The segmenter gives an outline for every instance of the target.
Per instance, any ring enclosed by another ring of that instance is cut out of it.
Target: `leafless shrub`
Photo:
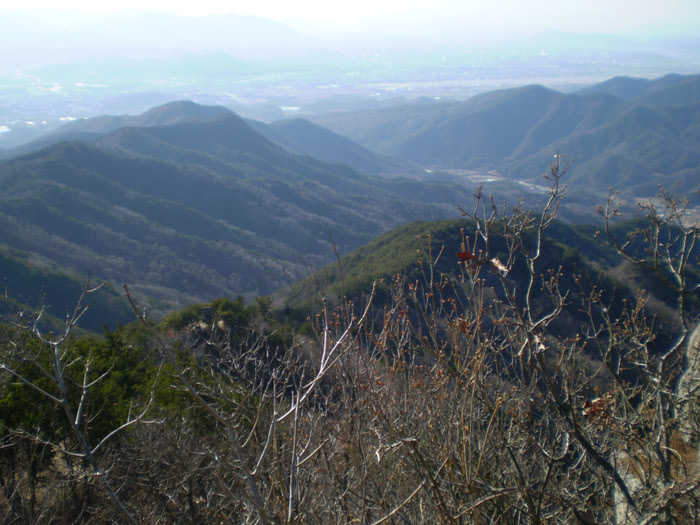
[[[608,240],[630,263],[643,267],[679,297],[673,314],[681,328],[668,346],[661,342],[644,293],[617,299],[584,276],[576,275],[546,259],[546,233],[567,190],[560,182],[570,166],[564,156],[557,155],[547,175],[552,187],[542,212],[500,206],[479,192],[474,207],[462,212],[468,219],[455,260],[456,275],[441,275],[437,262],[449,255],[429,237],[418,240],[418,278],[397,277],[382,284],[386,300],[376,307],[373,292],[361,306],[340,297],[331,308],[329,300],[310,321],[315,335],[306,335],[305,348],[276,346],[261,323],[233,337],[229,326],[205,327],[167,336],[157,332],[133,300],[134,312],[153,340],[172,390],[182,402],[177,412],[161,406],[152,416],[158,425],[133,425],[119,447],[97,447],[109,478],[119,485],[111,492],[143,522],[240,523],[605,523],[696,522],[698,505],[697,424],[700,331],[693,308],[698,286],[694,269],[698,228],[681,220],[683,203],[677,194],[662,193],[658,200],[640,205],[645,217],[625,240],[616,240],[611,223],[618,211],[613,192],[602,210]],[[18,479],[3,481],[7,504],[22,489]],[[20,376],[8,363],[3,373]]]

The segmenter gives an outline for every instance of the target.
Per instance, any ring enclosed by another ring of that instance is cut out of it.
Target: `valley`
[[[184,4],[125,0],[117,5],[93,3],[72,14],[40,5],[0,10],[0,161],[0,524],[163,523],[274,525],[553,523],[697,523],[700,519],[700,392],[697,386],[700,324],[700,40],[695,34],[700,8],[690,0],[659,5],[628,2],[440,2],[270,3]]]
[[[78,276],[88,272],[116,287],[127,281],[156,315],[219,295],[252,297],[274,293],[333,259],[408,221],[458,218],[460,208],[469,206],[478,188],[498,202],[536,208],[545,202],[551,186],[541,177],[559,157],[572,165],[564,180],[568,190],[559,211],[560,218],[571,223],[594,223],[600,220],[595,208],[604,202],[610,185],[620,190],[628,215],[634,213],[634,203],[654,195],[660,185],[670,191],[675,187],[689,199],[686,220],[690,221],[700,205],[700,156],[695,143],[698,128],[697,95],[700,76],[673,75],[640,83],[633,79],[620,78],[589,87],[577,94],[566,94],[535,85],[484,93],[460,102],[421,102],[359,111],[331,112],[312,121],[296,117],[270,123],[242,118],[226,107],[181,101],[164,104],[137,115],[108,115],[71,121],[38,138],[2,153],[6,159],[0,165],[0,227],[5,248],[27,254],[28,259],[50,261],[51,268]]]

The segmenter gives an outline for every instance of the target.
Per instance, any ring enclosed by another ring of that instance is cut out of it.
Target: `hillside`
[[[671,344],[677,335],[678,323],[673,320],[678,298],[652,272],[630,263],[599,235],[599,228],[589,225],[571,225],[555,220],[545,232],[534,268],[537,283],[531,290],[527,307],[523,295],[529,286],[530,273],[520,254],[509,260],[510,250],[503,236],[492,231],[488,251],[482,239],[474,244],[477,228],[473,220],[419,221],[400,226],[356,249],[307,278],[279,292],[275,299],[285,306],[285,320],[301,322],[328,305],[342,304],[363,305],[372,297],[372,316],[380,319],[397,296],[419,290],[422,286],[431,287],[440,300],[433,302],[432,295],[418,300],[410,317],[415,324],[420,322],[421,309],[438,311],[445,316],[454,315],[470,304],[472,287],[482,287],[489,292],[481,300],[509,301],[508,292],[518,296],[518,305],[533,314],[543,315],[552,298],[546,276],[556,276],[556,293],[565,297],[561,310],[548,325],[547,336],[566,338],[583,331],[591,319],[585,305],[596,294],[613,316],[620,316],[627,306],[638,301],[643,312],[654,325],[654,337],[648,344],[652,352]],[[623,221],[612,226],[611,232],[618,239],[628,238],[639,225],[636,221]],[[471,267],[460,258],[464,239],[477,256]],[[525,229],[522,237],[529,250],[534,246],[535,231]],[[691,265],[685,271],[690,282],[700,281],[700,271]],[[628,249],[644,257],[644,247],[638,238]],[[697,312],[699,298],[690,296],[688,304],[690,310]],[[691,260],[700,256],[700,247],[688,249]],[[472,271],[478,279],[471,281]],[[590,357],[597,358],[595,351]]]
[[[151,307],[157,312],[221,296],[269,294],[333,257],[334,248],[343,253],[408,220],[453,216],[460,198],[467,199],[467,191],[445,182],[408,183],[363,175],[344,166],[325,164],[310,157],[291,154],[252,130],[243,120],[228,111],[213,120],[181,119],[175,124],[147,127],[123,127],[89,142],[63,142],[0,164],[0,234],[9,247],[39,256],[79,274],[90,273],[114,283],[130,282],[135,292],[151,297]]]
[[[8,307],[27,312],[45,308],[40,327],[42,331],[55,330],[59,332],[64,329],[66,315],[73,312],[90,276],[86,273],[80,275],[57,266],[56,262],[47,260],[0,245],[0,278],[5,299],[0,306],[0,317],[9,314]],[[133,319],[133,312],[123,298],[123,291],[113,284],[92,279],[90,285],[97,289],[87,297],[81,305],[89,307],[79,322],[81,328],[99,333],[106,327],[113,329],[120,323],[126,324]]]
[[[304,119],[292,119],[279,121],[269,125],[252,119],[245,119],[246,124],[269,140],[298,155],[310,155],[324,162],[334,164],[345,164],[358,171],[365,173],[404,173],[418,169],[407,162],[376,154],[344,137]],[[65,141],[94,141],[107,134],[125,127],[155,127],[188,122],[205,122],[226,115],[234,115],[230,110],[222,106],[205,106],[184,100],[167,103],[153,108],[139,115],[100,116],[67,123],[35,140],[12,149],[0,150],[0,158],[8,158],[25,154]]]
[[[168,125],[183,122],[192,122],[209,120],[231,112],[220,106],[203,106],[190,101],[174,101],[151,109],[139,115],[108,115],[73,121],[65,124],[33,141],[15,148],[0,151],[0,158],[7,158],[29,153],[63,141],[90,141],[123,127],[148,127]]]
[[[404,158],[428,169],[492,171],[501,176],[536,183],[543,158],[550,158],[558,151],[565,153],[576,162],[571,181],[572,195],[580,196],[588,190],[601,195],[612,185],[623,189],[626,195],[637,197],[647,195],[661,184],[670,188],[678,179],[682,191],[689,193],[700,187],[700,155],[696,149],[700,118],[698,99],[700,76],[673,76],[653,81],[615,80],[578,94],[565,94],[535,85],[497,91],[475,96],[463,102],[392,108],[327,116],[314,121],[378,153]],[[612,94],[622,94],[627,101]]]
[[[436,281],[442,274],[454,280],[460,273],[459,259],[454,255],[462,250],[462,231],[474,241],[475,223],[469,220],[418,221],[400,226],[378,237],[340,258],[340,264],[332,263],[312,277],[295,285],[291,294],[288,290],[280,290],[289,305],[303,304],[309,300],[318,300],[321,294],[332,296],[345,296],[352,300],[358,301],[372,289],[372,283],[383,280],[386,284],[382,288],[388,287],[393,277],[399,275],[407,282],[426,279],[429,261],[433,261],[432,270]],[[598,268],[613,268],[623,262],[616,252],[596,238],[597,227],[589,225],[571,225],[561,222],[554,222],[548,231],[540,264],[544,269],[563,264],[572,286],[571,274],[576,273],[599,274]],[[491,249],[501,257],[505,257],[506,247],[495,241]],[[517,269],[508,277],[514,279],[523,278],[524,269]],[[624,232],[630,226],[623,224],[618,231]]]
[[[636,77],[622,76],[618,76],[597,84],[582,89],[577,93],[582,95],[594,93],[606,93],[623,100],[630,101],[642,98],[653,93],[675,85],[693,79],[686,76],[675,74],[670,74],[656,79],[649,79]]]
[[[296,118],[278,121],[268,125],[258,121],[248,121],[251,127],[272,141],[297,154],[312,156],[324,162],[335,164],[344,164],[360,172],[376,174],[393,174],[417,171],[417,167],[407,162],[377,154],[359,145],[344,137],[304,119]]]

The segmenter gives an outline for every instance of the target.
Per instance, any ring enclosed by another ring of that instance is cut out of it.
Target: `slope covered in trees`
[[[372,173],[399,174],[419,170],[410,163],[396,158],[391,158],[377,154],[357,144],[342,136],[302,118],[280,120],[269,125],[254,121],[248,121],[252,127],[271,140],[299,154],[309,155],[329,163],[341,163],[363,173]]]
[[[139,296],[151,296],[150,306],[159,312],[222,295],[254,295],[271,293],[302,274],[305,265],[319,266],[332,258],[333,245],[343,253],[400,223],[411,219],[444,217],[453,214],[459,195],[468,193],[450,182],[388,180],[361,174],[345,166],[325,164],[313,158],[291,154],[252,130],[244,121],[227,111],[210,118],[210,110],[176,103],[140,118],[144,123],[175,122],[170,124],[122,127],[86,142],[62,142],[0,164],[0,211],[3,242],[10,247],[36,255],[79,274],[87,274],[116,283],[131,282]]]
[[[613,80],[580,93],[566,94],[535,85],[480,94],[462,102],[438,103],[325,116],[313,120],[376,152],[410,160],[428,169],[475,170],[485,172],[494,171],[502,176],[541,183],[537,176],[543,158],[550,158],[556,150],[567,153],[577,164],[570,181],[571,197],[579,198],[588,191],[598,192],[598,199],[612,184],[624,190],[629,197],[643,197],[654,193],[660,183],[668,189],[681,180],[681,189],[691,195],[700,181],[697,145],[699,75],[685,77],[673,76],[645,82],[640,86],[633,80]]]
[[[187,519],[196,523],[300,523],[393,522],[475,523],[492,522],[570,523],[693,522],[700,502],[696,447],[700,434],[697,390],[692,387],[698,353],[699,226],[686,223],[685,200],[670,192],[640,205],[640,222],[616,224],[617,199],[602,202],[600,236],[555,222],[565,167],[560,161],[551,166],[549,199],[543,209],[495,208],[479,197],[461,221],[410,224],[341,259],[336,277],[320,272],[312,284],[326,295],[296,328],[294,310],[276,311],[265,297],[247,306],[243,300],[219,299],[189,306],[154,325],[125,286],[137,323],[106,334],[103,339],[69,337],[78,316],[69,319],[67,332],[45,335],[33,329],[33,313],[5,317],[0,339],[2,507],[8,523],[46,518],[58,523],[117,520],[132,523]],[[662,316],[655,313],[651,295],[613,283],[604,273],[620,259],[641,270],[648,282],[668,291]]]

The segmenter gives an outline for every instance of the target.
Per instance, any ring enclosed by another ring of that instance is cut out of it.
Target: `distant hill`
[[[359,171],[367,173],[403,173],[418,169],[408,162],[404,162],[374,153],[337,134],[303,119],[283,120],[270,125],[246,118],[246,123],[253,129],[271,141],[282,146],[289,151],[301,155],[310,155],[322,161],[334,164],[345,164]],[[184,122],[204,122],[233,112],[222,106],[203,106],[190,101],[175,101],[154,108],[140,115],[102,116],[70,122],[47,134],[31,142],[13,149],[0,150],[0,158],[8,158],[35,151],[62,141],[97,141],[101,136],[124,127],[154,127]]]
[[[108,115],[73,121],[66,124],[29,143],[10,150],[0,151],[0,158],[21,155],[64,141],[89,141],[94,140],[105,134],[127,126],[139,127],[162,126],[187,121],[206,121],[226,113],[231,113],[226,108],[219,106],[203,106],[190,101],[174,101],[151,109],[140,115]]]
[[[331,164],[345,164],[361,172],[379,174],[404,173],[418,170],[411,163],[380,155],[360,146],[344,137],[303,119],[282,120],[269,125],[259,121],[246,119],[246,124],[269,140],[284,147],[288,151],[301,155],[309,155]],[[25,145],[12,149],[0,150],[0,158],[8,158],[35,151],[62,141],[95,141],[104,135],[124,127],[154,127],[186,122],[205,122],[223,115],[233,115],[232,111],[222,106],[205,106],[189,101],[174,101],[154,108],[140,115],[102,116],[70,122],[47,134]]]
[[[636,77],[622,76],[617,76],[605,81],[583,89],[576,93],[583,95],[594,93],[606,93],[623,100],[630,101],[654,92],[683,82],[693,78],[689,76],[674,74],[670,74],[656,79],[649,79]]]
[[[662,88],[651,90],[638,98],[634,101],[647,106],[657,108],[682,107],[700,104],[700,75],[696,75],[685,77],[676,75],[671,76],[672,81]]]
[[[699,102],[700,76],[669,76],[649,83],[621,79],[583,94],[565,94],[535,85],[486,93],[459,103],[431,104],[325,116],[314,121],[378,153],[406,159],[428,169],[472,170],[486,172],[494,170],[502,176],[537,183],[542,172],[542,159],[551,158],[557,151],[568,154],[575,162],[570,183],[573,193],[592,192],[600,195],[612,185],[623,189],[627,195],[646,196],[655,191],[659,184],[670,187],[678,180],[682,191],[691,193],[700,187],[700,152],[697,147],[698,128],[700,124]],[[623,91],[630,101],[619,98],[606,91]]]
[[[454,216],[460,200],[466,201],[473,190],[443,181],[425,182],[390,180],[361,174],[343,165],[328,165],[311,157],[294,155],[252,130],[243,120],[228,111],[209,121],[186,117],[188,105],[174,105],[151,113],[155,120],[177,123],[148,127],[128,126],[99,136],[91,142],[62,142],[44,149],[0,163],[0,237],[11,248],[54,263],[80,275],[89,271],[97,278],[131,283],[133,291],[146,299],[155,313],[220,296],[269,294],[332,258],[335,248],[342,254],[399,224],[411,220]]]
[[[417,170],[417,167],[397,159],[379,155],[361,146],[342,136],[302,118],[296,118],[277,121],[269,125],[256,121],[247,121],[251,126],[270,140],[297,154],[310,155],[322,161],[334,164],[345,164],[361,172],[379,174],[404,173]]]

